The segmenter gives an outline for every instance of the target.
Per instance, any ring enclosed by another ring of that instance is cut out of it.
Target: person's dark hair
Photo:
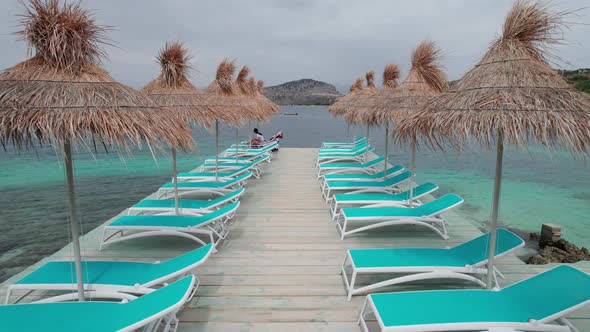
[[[254,130],[254,133],[259,134],[259,132],[258,128],[254,128],[253,132]]]

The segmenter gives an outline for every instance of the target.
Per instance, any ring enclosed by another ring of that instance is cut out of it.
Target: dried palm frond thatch
[[[375,111],[378,122],[388,122],[392,123],[408,115],[421,110],[429,99],[439,94],[447,88],[447,79],[445,74],[441,68],[439,61],[441,52],[433,41],[426,40],[421,42],[412,52],[411,61],[411,68],[405,80],[397,88],[384,90],[373,98],[373,102],[371,106]]]
[[[348,103],[348,99],[353,98],[356,93],[360,92],[363,88],[363,79],[359,77],[354,82],[351,86],[347,95],[344,96],[334,103],[327,110],[334,115],[341,115],[346,113],[346,108],[343,107]]]
[[[167,42],[164,47],[159,52],[157,59],[161,69],[160,75],[144,87],[142,91],[151,97],[157,105],[161,107],[164,112],[172,113],[176,112],[185,117],[187,121],[194,122],[205,127],[211,127],[214,123],[216,119],[228,122],[233,119],[224,119],[223,114],[207,107],[207,101],[204,94],[193,85],[189,80],[188,72],[191,68],[190,63],[191,57],[185,46],[179,42]]]
[[[506,18],[501,37],[494,41],[479,63],[464,76],[452,90],[429,101],[425,109],[400,122],[397,130],[402,140],[418,133],[423,134],[432,145],[440,148],[445,140],[460,145],[469,137],[473,137],[488,148],[499,134],[510,143],[523,146],[533,139],[548,147],[564,147],[573,152],[587,152],[590,145],[590,97],[569,86],[564,80],[547,62],[550,57],[548,48],[561,41],[562,31],[565,26],[564,16],[572,12],[550,12],[545,3],[523,0],[517,0]]]
[[[247,120],[268,121],[272,115],[272,110],[268,105],[261,103],[259,99],[256,99],[256,94],[255,84],[253,87],[248,81],[252,77],[248,77],[250,74],[250,70],[247,66],[243,66],[237,76],[234,87],[236,90],[236,94],[242,98],[246,98],[244,102],[252,106],[245,110],[243,115]]]
[[[236,68],[234,61],[228,59],[224,59],[218,66],[215,79],[204,91],[207,101],[207,106],[223,114],[224,118],[231,119],[231,123],[238,124],[242,124],[248,120],[253,120],[264,121],[265,117],[260,111],[257,104],[254,99],[240,94],[236,83],[233,78]]]
[[[87,140],[97,139],[107,144],[118,144],[125,148],[129,143],[140,146],[144,140],[154,143],[164,142],[174,147],[187,147],[192,145],[193,141],[185,122],[178,116],[162,114],[161,110],[149,97],[115,81],[99,65],[103,52],[100,47],[104,40],[105,27],[97,25],[89,13],[78,4],[60,4],[60,0],[32,0],[24,5],[26,11],[21,20],[23,30],[19,32],[27,42],[33,55],[30,59],[0,73],[0,139],[13,141],[18,148],[24,147],[37,141],[57,145],[73,142],[83,143]]]
[[[254,77],[250,77],[248,81],[250,88],[253,92],[253,94],[260,104],[262,104],[266,112],[272,115],[276,113],[280,110],[280,106],[276,104],[269,99],[264,95],[264,81],[261,80],[257,81]]]
[[[389,64],[384,68],[383,77],[383,89],[380,90],[376,89],[369,93],[359,94],[349,106],[348,110],[345,115],[346,122],[353,124],[375,126],[381,124],[381,120],[378,116],[378,112],[374,105],[376,100],[382,95],[388,93],[397,87],[397,81],[400,75],[400,71],[398,66],[394,64]],[[372,85],[374,88],[374,83]]]

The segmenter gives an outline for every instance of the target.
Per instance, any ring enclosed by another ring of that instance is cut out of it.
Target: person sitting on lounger
[[[265,139],[261,132],[257,129],[259,128],[254,128],[253,133],[254,131],[254,137],[251,141],[251,146],[253,147],[257,147],[263,145],[265,141]]]

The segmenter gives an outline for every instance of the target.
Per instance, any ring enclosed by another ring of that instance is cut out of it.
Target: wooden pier
[[[361,233],[341,240],[335,224],[331,220],[328,209],[321,196],[313,160],[317,149],[282,149],[274,158],[272,163],[264,166],[265,172],[261,178],[249,182],[239,210],[230,227],[230,234],[206,263],[195,271],[201,282],[197,295],[179,315],[181,322],[180,331],[212,331],[216,332],[249,331],[321,331],[340,332],[359,331],[356,321],[365,296],[354,296],[351,302],[347,301],[340,271],[346,249],[380,247],[447,247],[466,241],[481,234],[477,227],[461,217],[461,208],[445,215],[450,223],[449,234],[451,239],[445,241],[433,232],[425,228],[406,226]],[[98,252],[98,245],[102,229],[102,225],[82,238],[83,256],[87,259],[126,259],[147,261],[162,260],[194,248],[194,243],[184,239],[148,238],[117,244]],[[551,266],[528,266],[514,256],[510,255],[499,260],[499,267],[506,277],[502,284],[507,285],[542,271]],[[584,309],[573,314],[569,319],[583,331],[590,331],[590,310]],[[462,287],[456,284],[420,284],[393,288],[397,290]],[[72,256],[69,246],[47,259],[58,259]],[[26,271],[5,282],[1,287],[3,297],[7,285],[36,266],[32,266]],[[590,263],[575,265],[590,271]]]

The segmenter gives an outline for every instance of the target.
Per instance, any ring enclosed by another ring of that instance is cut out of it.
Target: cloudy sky
[[[370,69],[380,72],[386,63],[396,63],[407,71],[411,49],[421,40],[427,38],[435,40],[445,52],[444,65],[451,79],[458,78],[476,62],[490,43],[500,32],[504,18],[513,0],[370,0],[364,1],[342,0],[262,0],[252,1],[226,0],[204,1],[182,0],[83,0],[84,6],[93,10],[98,23],[115,28],[107,35],[118,47],[105,47],[110,58],[103,63],[115,78],[134,87],[140,87],[158,74],[158,68],[154,58],[159,48],[168,40],[185,41],[194,56],[192,79],[199,86],[206,86],[213,78],[216,66],[225,56],[236,60],[239,65],[246,64],[250,66],[255,76],[271,85],[302,78],[312,78],[332,83],[341,88],[347,86],[359,75]],[[558,65],[563,68],[590,67],[590,9],[583,9],[569,20],[580,23],[564,33],[568,44],[559,47],[554,53],[566,61]],[[17,0],[3,0],[0,4],[0,68],[10,67],[27,56],[27,46],[12,34],[19,29],[17,15],[23,11]],[[590,8],[590,0],[559,0],[552,3],[555,10]]]

